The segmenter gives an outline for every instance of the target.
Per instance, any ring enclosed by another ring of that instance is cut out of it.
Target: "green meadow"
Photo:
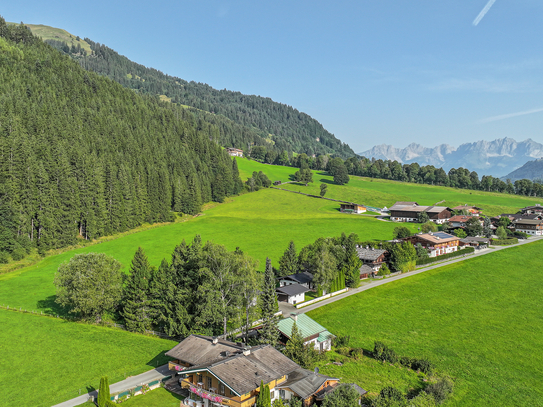
[[[199,233],[204,241],[211,240],[225,245],[231,250],[239,247],[260,262],[262,269],[267,255],[275,265],[292,239],[299,249],[321,236],[335,236],[343,233],[357,233],[361,239],[390,239],[395,225],[365,216],[343,214],[338,211],[339,206],[333,202],[272,189],[266,189],[256,192],[235,197],[228,202],[204,211],[202,215],[184,222],[174,223],[128,235],[112,240],[48,257],[31,266],[0,276],[0,303],[13,307],[57,313],[63,312],[54,303],[55,288],[53,284],[53,277],[59,265],[68,260],[76,253],[93,252],[102,252],[112,256],[122,263],[126,271],[138,246],[144,248],[152,264],[158,265],[163,258],[169,259],[174,247],[184,239],[190,241]]]
[[[541,311],[541,299],[543,295],[543,282],[541,268],[542,241],[505,250],[440,268],[358,294],[310,312],[309,315],[336,335],[351,335],[351,346],[371,350],[375,341],[383,341],[402,356],[426,357],[435,363],[439,370],[452,376],[455,381],[454,396],[445,406],[543,406],[543,400],[543,317]],[[355,370],[348,363],[345,368],[325,365],[321,372],[348,377],[371,391],[378,391],[374,383],[375,369],[372,363],[358,363]],[[399,387],[405,386],[400,380]]]
[[[121,330],[66,321],[50,317],[45,317],[4,310],[0,310],[0,324],[2,328],[0,368],[0,380],[2,387],[0,394],[0,405],[7,407],[23,406],[46,407],[78,396],[98,387],[101,376],[108,375],[110,382],[122,380],[126,377],[142,373],[166,362],[164,352],[175,346],[176,342],[127,332]]]
[[[397,201],[415,201],[422,205],[433,205],[439,202],[439,205],[452,207],[465,204],[478,206],[482,208],[485,214],[493,216],[505,213],[516,213],[520,208],[542,202],[535,198],[506,194],[462,189],[368,178],[350,176],[350,182],[346,185],[340,186],[333,183],[333,178],[324,172],[314,171],[314,182],[307,186],[297,183],[281,185],[281,188],[315,195],[319,195],[320,183],[328,184],[327,198],[342,200],[378,207],[389,207]],[[240,169],[240,175],[244,181],[255,171],[263,171],[272,180],[290,181],[289,176],[295,174],[297,168],[268,165],[245,159],[238,159],[238,165]]]

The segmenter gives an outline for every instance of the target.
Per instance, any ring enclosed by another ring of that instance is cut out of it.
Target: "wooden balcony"
[[[195,384],[187,379],[183,379],[181,382],[181,388],[189,390],[189,397],[183,402],[187,405],[198,406],[198,403],[191,403],[193,396],[197,395],[201,398],[210,400],[217,405],[232,407],[240,407],[243,405],[253,405],[256,401],[256,397],[252,397],[242,402],[226,396],[218,394],[215,388],[206,389],[202,384]]]

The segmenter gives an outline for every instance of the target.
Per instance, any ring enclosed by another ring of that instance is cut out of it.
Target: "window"
[[[199,374],[197,375],[198,383],[202,383],[203,382],[203,378],[201,374]]]
[[[213,388],[212,383],[212,378],[210,377],[206,377],[207,381],[207,387],[208,391],[212,386]]]
[[[281,399],[285,399],[286,395],[285,392],[286,391],[282,389],[280,390],[279,391],[279,395]]]
[[[225,395],[225,387],[223,383],[221,382],[219,382],[219,394],[221,395]]]

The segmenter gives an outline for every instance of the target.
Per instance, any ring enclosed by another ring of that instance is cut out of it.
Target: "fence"
[[[475,249],[472,247],[466,247],[466,248],[453,252],[434,257],[430,257],[422,259],[420,258],[416,260],[416,266],[424,265],[445,260],[448,259],[474,253]]]
[[[329,298],[338,295],[347,291],[349,290],[345,287],[344,289],[331,293],[325,295],[314,299],[312,300],[306,301],[302,303],[297,304],[294,306],[298,309]]]

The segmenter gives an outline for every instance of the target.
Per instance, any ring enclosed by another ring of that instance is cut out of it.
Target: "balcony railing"
[[[177,363],[170,361],[168,364],[169,370],[172,371],[178,371],[178,372],[182,371],[186,369],[186,367]]]
[[[207,399],[215,403],[226,406],[236,407],[240,407],[242,403],[240,401],[218,394],[214,391],[210,391],[216,388],[211,388],[206,390],[203,385],[199,384],[195,384],[188,379],[184,379],[180,382],[182,388],[190,390],[189,399],[191,398],[190,394],[194,394],[204,399]],[[255,402],[257,398],[253,397],[249,399],[243,401],[245,402],[249,401],[249,405]]]

